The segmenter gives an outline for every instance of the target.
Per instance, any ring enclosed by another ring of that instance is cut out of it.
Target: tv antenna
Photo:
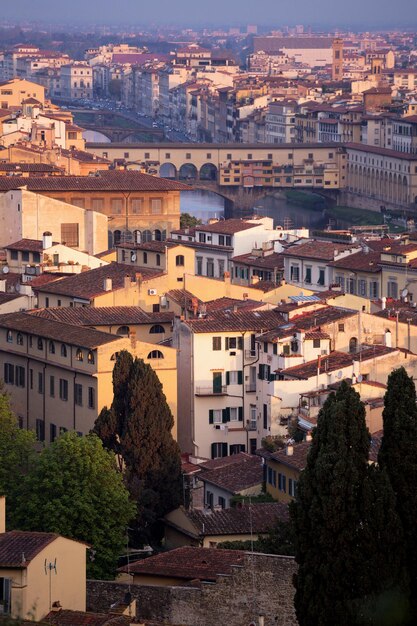
[[[44,564],[45,575],[49,575],[49,609],[51,612],[52,608],[52,572],[54,572],[56,576],[57,572],[56,557],[53,562],[51,561],[48,562],[46,558]]]

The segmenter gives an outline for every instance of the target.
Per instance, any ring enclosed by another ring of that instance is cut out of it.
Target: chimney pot
[[[287,445],[286,452],[287,456],[292,456],[294,451],[294,448],[292,444],[288,444],[290,445]]]

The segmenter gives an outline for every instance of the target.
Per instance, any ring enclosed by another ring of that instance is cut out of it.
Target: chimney
[[[305,441],[307,442],[311,442],[312,440],[312,436],[311,431],[308,431],[306,435]]]
[[[289,456],[293,456],[294,448],[292,444],[288,444],[286,450],[286,455]]]
[[[125,275],[124,280],[124,287],[125,289],[129,288],[131,284],[131,280],[130,275]]]
[[[4,496],[0,496],[0,534],[6,532],[6,497]]]
[[[112,291],[112,279],[110,278],[106,278],[104,279],[103,290],[107,292]]]
[[[142,280],[142,274],[140,273],[136,273],[135,277],[138,284],[140,287]]]
[[[48,231],[47,231],[43,233],[42,240],[42,244],[43,250],[47,249],[51,247],[53,242],[52,241],[52,233]]]
[[[384,310],[386,309],[386,298],[385,296],[381,298],[381,309]]]
[[[225,271],[223,276],[224,278],[224,282],[230,284],[231,280],[231,277],[230,272],[226,271]]]

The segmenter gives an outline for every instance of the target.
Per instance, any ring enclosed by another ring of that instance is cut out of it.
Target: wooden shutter
[[[226,385],[230,385],[230,373],[228,370],[226,373]]]
[[[239,407],[238,410],[238,419],[239,421],[243,421],[243,407]]]
[[[243,383],[243,371],[239,370],[238,372],[237,381],[239,385],[242,385]]]
[[[228,452],[228,445],[227,443],[223,443],[222,446],[222,456],[225,457],[227,456]]]
[[[214,424],[214,412],[213,410],[209,410],[209,424]]]

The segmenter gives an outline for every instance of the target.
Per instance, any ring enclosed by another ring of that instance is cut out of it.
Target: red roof
[[[13,531],[0,534],[0,567],[22,568],[26,568],[30,561],[34,559],[42,550],[60,536],[54,533]]]

